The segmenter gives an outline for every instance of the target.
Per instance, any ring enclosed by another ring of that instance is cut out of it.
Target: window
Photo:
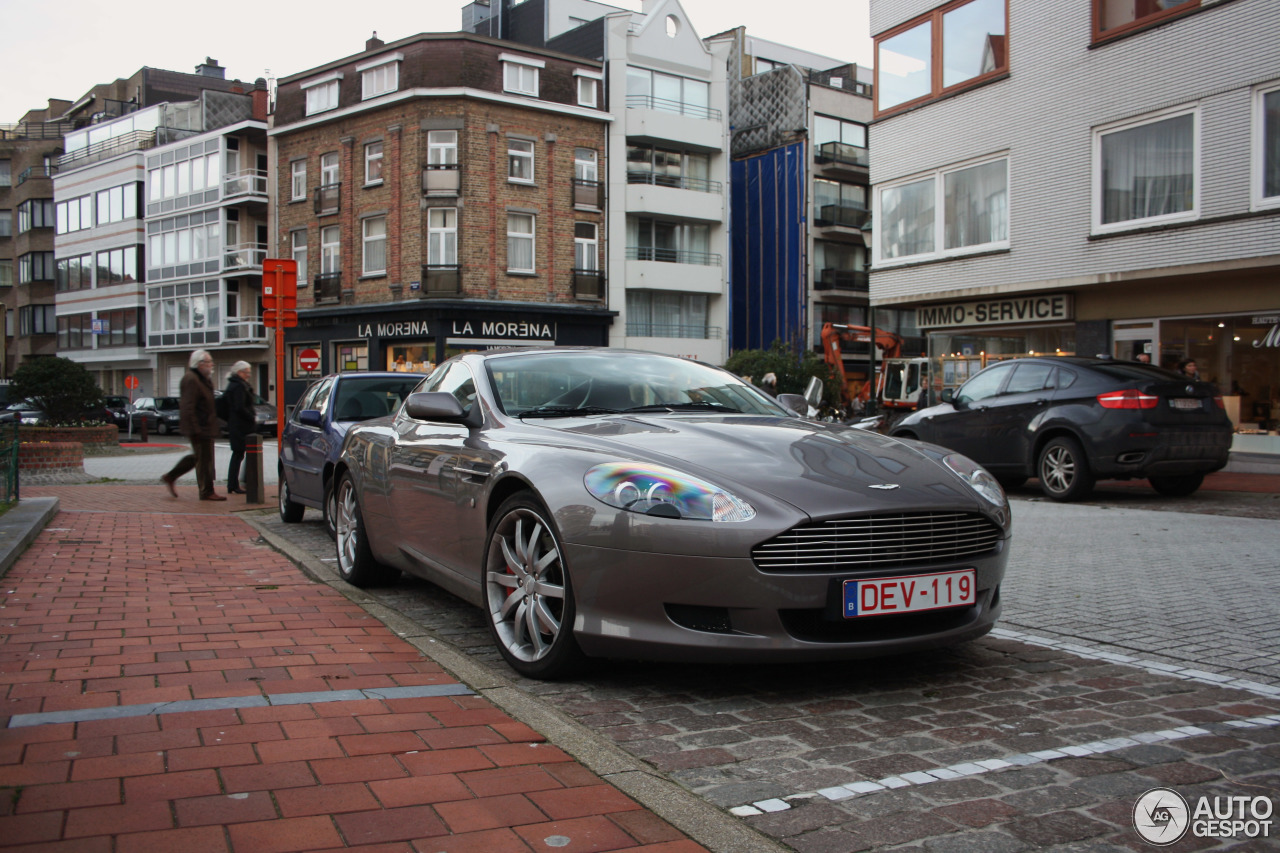
[[[21,255],[18,259],[19,267],[19,284],[25,284],[43,281],[54,281],[56,276],[53,252],[33,252]]]
[[[867,188],[861,185],[823,179],[814,179],[815,225],[840,225],[848,227],[860,228],[866,223],[866,214]]]
[[[362,270],[364,275],[383,275],[386,271],[386,216],[377,216],[367,218],[362,221],[363,243],[363,265]]]
[[[627,108],[646,108],[707,119],[720,119],[719,111],[710,109],[710,83],[703,81],[660,73],[638,68],[629,68],[627,72]]]
[[[428,265],[434,267],[457,267],[457,210],[453,208],[430,208],[428,212]]]
[[[707,154],[660,148],[648,145],[628,145],[627,175],[628,183],[645,183],[708,192],[721,192],[721,183],[708,180],[710,172],[710,158]]]
[[[719,266],[722,260],[720,255],[710,253],[710,227],[705,225],[639,218],[627,220],[627,257],[634,260]]]
[[[137,184],[131,183],[100,191],[96,194],[97,220],[98,226],[137,218],[138,192]]]
[[[221,343],[223,320],[223,287],[217,279],[148,287],[148,303],[146,315],[151,346],[177,342],[174,334],[180,334],[190,343]],[[233,291],[226,295],[233,307],[235,295]]]
[[[340,162],[338,152],[329,152],[321,156],[321,182],[322,186],[326,186],[338,184],[340,180]]]
[[[839,159],[865,165],[865,150],[867,146],[867,134],[866,125],[821,115],[815,115],[814,122],[813,144],[815,149],[828,156],[839,155]]]
[[[508,213],[507,238],[508,272],[527,273],[534,273],[534,228],[535,218],[532,214]]]
[[[14,284],[13,275],[13,261],[10,259],[0,259],[0,287],[10,287]]]
[[[333,275],[340,272],[340,230],[338,226],[330,226],[321,230],[321,275]]]
[[[96,283],[98,287],[139,282],[138,251],[136,245],[96,253]]]
[[[86,289],[93,287],[92,272],[93,274],[92,255],[87,254],[79,256],[59,259],[56,262],[56,288],[58,292]]]
[[[1004,382],[1010,375],[1015,365],[1011,363],[997,365],[983,371],[963,385],[956,395],[957,402],[965,403],[972,403],[995,396]]]
[[[301,87],[306,93],[306,115],[311,115],[336,108],[339,102],[339,82],[343,76],[339,73],[334,73],[317,79],[302,83]]]
[[[362,78],[362,99],[368,99],[396,91],[398,87],[398,79],[399,61],[404,57],[400,54],[396,54],[389,57],[382,57],[372,62],[357,66],[357,71],[361,72]]]
[[[307,164],[306,160],[298,160],[292,162],[290,166],[291,174],[291,186],[290,197],[291,201],[305,201],[307,197]]]
[[[58,349],[93,349],[96,343],[97,347],[141,345],[139,316],[140,309],[133,308],[111,311],[99,311],[96,319],[89,313],[57,317]],[[98,319],[101,331],[95,334],[93,330],[93,320]]]
[[[13,233],[13,214],[12,210],[5,209],[0,211],[0,237],[11,237]]]
[[[596,224],[588,222],[578,222],[574,224],[575,247],[575,254],[574,269],[580,271],[594,272],[598,270],[598,251],[597,228]]]
[[[534,179],[534,143],[530,141],[514,139],[508,139],[509,180],[513,182],[532,183]]]
[[[147,201],[154,202],[202,192],[208,189],[215,189],[219,186],[220,166],[217,140],[207,140],[167,151],[162,155],[155,155],[147,157]],[[152,208],[151,213],[173,210],[173,204],[160,208]],[[204,202],[202,198],[193,200],[196,204]],[[234,172],[235,168],[228,168],[228,174]]]
[[[535,97],[539,96],[539,69],[546,65],[541,61],[523,57],[516,57],[509,54],[501,54],[504,70],[504,91],[517,94],[527,95]]]
[[[291,258],[297,263],[297,283],[299,287],[306,286],[308,278],[307,256],[308,240],[308,233],[304,228],[290,232]]]
[[[8,187],[12,185],[11,160],[0,160],[0,187]]]
[[[28,305],[18,307],[19,317],[19,335],[45,334],[55,335],[57,331],[56,316],[56,305]]]
[[[147,221],[147,251],[146,260],[149,269],[155,270],[180,264],[188,264],[216,259],[220,256],[222,232],[219,210],[212,210],[179,216]],[[177,274],[199,273],[203,268],[183,272],[172,270],[157,273],[154,277],[171,277]],[[229,233],[228,242],[232,241]]]
[[[55,223],[54,210],[54,203],[52,199],[28,199],[18,205],[18,234],[24,233],[35,228],[53,227]]]
[[[598,107],[598,93],[599,81],[603,80],[603,75],[578,69],[573,72],[576,80],[577,104],[585,107],[594,108]]]
[[[876,110],[881,112],[930,97],[936,97],[962,86],[986,79],[1007,71],[1006,0],[960,0],[941,7],[894,30],[876,40]],[[935,68],[935,59],[940,61],[940,66]]]
[[[381,184],[383,180],[382,176],[383,164],[383,143],[379,141],[364,145],[365,185]]]
[[[93,195],[86,195],[67,201],[57,203],[56,210],[57,234],[64,234],[90,228],[94,226],[93,211]]]
[[[434,130],[428,132],[428,164],[435,166],[447,166],[456,165],[458,161],[458,134],[456,130]]]
[[[1008,161],[1004,157],[983,162],[944,169],[922,178],[918,177],[879,188],[877,199],[879,209],[876,215],[877,264],[902,259],[918,260],[1008,247]]]
[[[1094,39],[1138,28],[1155,21],[1174,17],[1199,7],[1201,0],[1093,0],[1094,12]]]
[[[710,330],[708,324],[708,300],[706,294],[640,290],[628,288],[626,292],[626,334],[633,336],[706,339]]]
[[[598,182],[598,153],[595,149],[581,148],[575,148],[575,180]]]
[[[1253,193],[1253,209],[1270,208],[1280,206],[1280,86],[1258,89],[1254,95]]]
[[[1198,153],[1198,110],[1193,108],[1179,113],[1166,113],[1132,122],[1094,130],[1095,178],[1093,227],[1095,232],[1122,230],[1133,226],[1192,220],[1198,215],[1197,185]]]

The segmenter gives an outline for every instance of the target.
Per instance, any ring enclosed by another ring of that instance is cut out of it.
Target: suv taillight
[[[1159,397],[1142,393],[1135,389],[1109,392],[1098,395],[1097,400],[1102,407],[1110,409],[1146,409],[1155,408],[1159,401]]]

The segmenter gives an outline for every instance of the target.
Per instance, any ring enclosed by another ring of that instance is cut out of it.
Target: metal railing
[[[224,197],[228,197],[248,194],[266,196],[268,192],[267,174],[255,170],[247,170],[223,176],[223,191]]]
[[[600,181],[575,178],[573,182],[574,202],[575,206],[583,206],[597,208],[603,207],[603,185]]]
[[[0,124],[0,140],[19,139],[31,140],[38,139],[58,139],[83,126],[83,122],[65,121],[40,122],[9,124]]]
[[[824,143],[818,146],[815,152],[815,162],[820,164],[831,163],[845,165],[851,165],[869,168],[869,157],[868,148],[833,141]]]
[[[723,115],[720,110],[699,105],[685,103],[680,101],[655,97],[648,95],[628,95],[626,105],[630,109],[638,108],[651,109],[657,111],[689,116],[694,118],[720,121]]]
[[[645,184],[691,190],[708,193],[722,194],[722,182],[697,178],[658,174],[642,171],[627,171],[627,184]]]
[[[869,272],[847,269],[827,268],[820,271],[814,286],[814,290],[847,290],[865,292],[869,291]]]
[[[31,179],[49,179],[58,173],[58,165],[50,164],[51,165],[32,166],[23,171],[19,176],[17,183],[19,186]]]
[[[706,339],[719,340],[722,335],[722,327],[697,324],[659,324],[635,321],[629,321],[626,325],[626,335],[636,337],[688,338],[693,339]]]
[[[266,328],[260,316],[243,316],[241,317],[227,317],[223,325],[223,343],[243,343],[266,342]]]
[[[820,205],[816,210],[815,225],[822,227],[829,226],[837,226],[858,229],[864,229],[871,220],[871,211],[862,206],[839,204]]]
[[[226,247],[223,251],[223,269],[227,271],[246,268],[260,268],[267,256],[268,247],[264,244],[254,243],[244,243]]]
[[[314,281],[314,297],[316,302],[336,302],[341,300],[341,272],[336,272],[318,274]]]
[[[341,183],[332,183],[318,186],[314,191],[314,211],[317,215],[337,213],[340,208],[340,197]]]
[[[461,283],[462,279],[460,266],[456,264],[428,264],[422,266],[422,282],[419,294],[421,298],[440,296],[452,296],[462,294]]]
[[[722,266],[722,258],[721,254],[648,247],[626,247],[626,260],[652,261],[710,266]]]
[[[575,298],[603,300],[604,296],[604,276],[600,270],[573,268],[572,273]]]
[[[11,428],[0,429],[0,503],[11,503],[19,500],[19,448],[20,444],[19,433],[19,423],[14,421]]]
[[[83,165],[132,151],[148,150],[156,145],[156,130],[135,131],[97,143],[63,154],[59,159],[59,168]]]

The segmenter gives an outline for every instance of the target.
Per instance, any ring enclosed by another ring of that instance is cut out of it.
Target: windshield
[[[569,351],[505,355],[485,362],[497,401],[503,412],[514,417],[575,413],[584,414],[635,411],[701,411],[783,416],[789,414],[765,395],[728,372],[684,359],[654,354]]]
[[[335,420],[346,421],[364,420],[384,416],[395,411],[403,400],[422,380],[422,375],[406,375],[402,377],[344,377],[338,385],[335,403]]]

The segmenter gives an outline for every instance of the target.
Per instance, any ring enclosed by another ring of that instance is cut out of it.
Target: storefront
[[[442,361],[459,353],[503,347],[562,345],[607,346],[609,327],[616,313],[608,310],[506,303],[438,303],[422,306],[349,306],[337,312],[333,309],[300,311],[298,327],[288,330],[284,339],[286,372],[285,403],[292,406],[310,381],[330,373],[376,370],[427,373]]]

